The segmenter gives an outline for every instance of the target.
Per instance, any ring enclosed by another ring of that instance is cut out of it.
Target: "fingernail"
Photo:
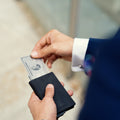
[[[34,50],[31,54],[32,57],[37,57],[38,55],[39,54],[35,51]]]
[[[73,91],[71,90],[68,91],[68,92],[70,95],[71,97],[73,95]]]
[[[52,67],[51,63],[49,63],[48,66],[50,69]]]
[[[70,90],[70,92],[69,90],[70,94],[73,94],[73,91]]]
[[[53,85],[52,84],[48,84],[47,87],[48,88],[53,88]]]

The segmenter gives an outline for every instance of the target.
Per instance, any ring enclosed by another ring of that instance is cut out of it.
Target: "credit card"
[[[49,71],[46,65],[46,63],[45,65],[42,59],[34,59],[29,56],[24,56],[26,57],[22,57],[21,59],[28,73],[28,75],[30,79],[31,80],[41,76],[47,74]]]

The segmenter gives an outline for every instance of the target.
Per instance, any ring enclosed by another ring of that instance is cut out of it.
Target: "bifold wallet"
[[[59,118],[61,116],[67,111],[73,108],[75,104],[75,103],[72,98],[71,98],[67,92],[61,84],[57,78],[54,74],[55,73],[51,72],[35,79],[31,80],[29,83],[32,88],[37,96],[42,100],[44,98],[45,94],[45,90],[47,85],[49,84],[53,84],[55,89],[54,96],[53,98],[57,107],[57,118]]]

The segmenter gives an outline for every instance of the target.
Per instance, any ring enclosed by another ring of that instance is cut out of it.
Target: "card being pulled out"
[[[37,96],[42,100],[45,94],[45,89],[48,84],[53,84],[55,89],[55,91],[54,98],[53,98],[56,104],[57,108],[57,118],[59,118],[61,116],[67,111],[73,108],[75,104],[75,103],[61,84],[53,72],[49,72],[47,68],[47,67],[42,60],[43,59],[34,59],[29,56],[24,56],[26,57],[22,57],[21,59],[23,63],[27,70],[29,79],[30,79],[30,82],[29,83],[32,88]]]

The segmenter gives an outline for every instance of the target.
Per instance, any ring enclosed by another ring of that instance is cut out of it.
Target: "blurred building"
[[[35,15],[39,20],[39,21],[45,30],[48,31],[55,28],[70,35],[74,37],[83,37],[87,38],[92,37],[102,37],[106,36],[106,34],[110,33],[118,28],[118,27],[120,23],[120,0],[43,0],[35,0],[37,1],[29,0],[24,0],[32,10]]]

